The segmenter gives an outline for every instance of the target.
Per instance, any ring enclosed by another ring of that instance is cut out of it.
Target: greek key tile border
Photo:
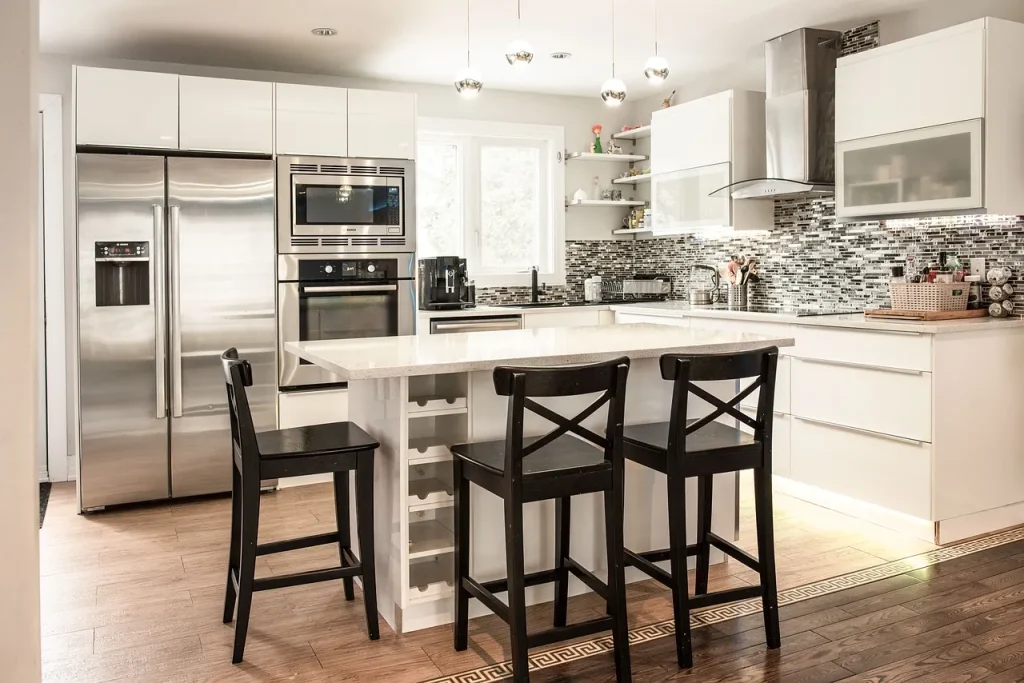
[[[996,534],[937,549],[917,555],[781,591],[778,596],[780,606],[794,603],[837,592],[1004,545],[1024,540],[1024,527],[1017,527]],[[587,641],[538,652],[529,656],[530,671],[540,670],[583,659],[612,650],[612,637],[608,635]],[[698,628],[761,612],[760,597],[709,608],[691,613],[691,628]],[[456,674],[432,679],[423,683],[489,683],[503,680],[512,676],[511,662],[502,662]],[[629,636],[631,646],[674,635],[674,624],[669,620],[632,629]]]

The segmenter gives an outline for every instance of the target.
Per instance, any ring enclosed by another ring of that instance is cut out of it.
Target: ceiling
[[[118,58],[441,84],[450,84],[466,62],[466,0],[40,0],[40,51],[86,57]],[[612,71],[612,2],[616,13],[616,74],[629,85],[631,99],[655,90],[642,79],[643,64],[654,51],[654,0],[522,0],[522,29],[517,29],[516,0],[470,0],[472,13],[471,44],[473,64],[487,88],[592,96]],[[686,83],[761,54],[763,41],[801,26],[844,28],[922,4],[927,0],[658,0],[660,53],[670,61],[672,83]],[[505,46],[520,35],[531,43],[538,57],[520,72],[504,62]],[[337,28],[340,34],[332,38],[315,38],[309,29],[322,26]],[[557,62],[546,55],[554,51],[571,51],[573,58]]]

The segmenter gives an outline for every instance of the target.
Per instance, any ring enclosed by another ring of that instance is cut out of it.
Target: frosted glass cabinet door
[[[836,196],[837,216],[850,217],[945,212],[984,207],[983,178],[983,121],[979,119],[964,122],[838,143],[836,156],[837,170]]]
[[[678,233],[704,227],[727,227],[732,225],[732,198],[711,198],[709,194],[731,183],[731,163],[716,165],[652,175],[652,209],[654,216],[654,234]]]

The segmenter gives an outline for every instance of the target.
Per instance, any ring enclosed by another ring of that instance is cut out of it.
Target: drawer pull
[[[920,447],[929,442],[903,437],[896,436],[859,428],[834,423],[800,416],[792,416],[797,419],[805,422],[852,432],[903,443]]]
[[[873,370],[881,372],[891,372],[901,374],[914,375],[918,376],[923,375],[925,371],[911,369],[886,367],[863,364],[851,362],[798,357],[794,357],[795,359],[805,363],[827,365]]]

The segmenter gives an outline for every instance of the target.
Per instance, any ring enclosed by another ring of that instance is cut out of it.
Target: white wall
[[[0,566],[0,678],[6,681],[29,683],[40,680],[39,559],[38,536],[38,482],[35,459],[36,364],[37,272],[37,127],[38,105],[34,68],[38,35],[38,0],[3,0],[0,4],[0,124],[0,149],[4,149],[5,163],[0,166],[0,231],[6,260],[0,271],[0,333],[0,389],[0,534],[5,554]]]
[[[882,18],[880,26],[880,36],[882,44],[888,44],[983,17],[990,16],[1024,23],[1024,0],[931,0],[930,2],[914,10],[890,15]]]

